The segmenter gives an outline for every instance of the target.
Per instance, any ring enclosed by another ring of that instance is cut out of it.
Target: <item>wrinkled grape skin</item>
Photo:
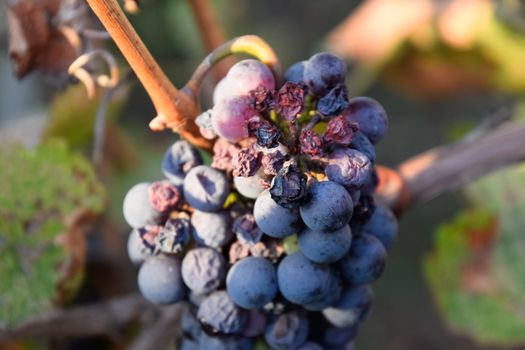
[[[147,259],[141,267],[138,276],[138,282],[139,288],[143,296],[150,301],[157,304],[171,304],[182,300],[187,292],[181,276],[181,263],[179,259],[171,255],[160,254]]]
[[[308,321],[304,315],[296,311],[292,311],[281,315],[273,322],[269,324],[265,332],[265,338],[267,342],[272,348],[272,349],[281,350],[295,349],[305,343],[308,336],[309,326]]]
[[[286,256],[280,263],[277,270],[278,285],[282,295],[288,300],[296,304],[310,304],[315,303],[322,299],[331,288],[332,278],[330,267],[327,265],[314,263],[309,260],[299,251],[293,254]]]
[[[353,210],[353,203],[350,195],[343,186],[332,181],[323,181],[321,182],[314,182],[308,189],[306,202],[300,208],[300,214],[303,221],[312,231],[333,232],[348,224],[351,218]]]
[[[325,52],[321,52],[310,57],[305,66],[304,73],[304,81],[315,95],[319,96],[323,96],[329,92],[332,89],[339,85],[344,84],[347,70],[346,65],[340,58],[332,54]]]
[[[234,96],[222,100],[215,104],[212,110],[212,126],[215,133],[221,137],[231,142],[237,142],[247,137],[248,137],[247,120],[256,115],[258,113],[250,107],[248,96]]]
[[[211,212],[216,211],[221,209],[230,191],[230,185],[224,173],[211,167],[204,165],[196,167],[189,171],[184,180],[184,196],[186,201],[193,207],[201,211]]]
[[[325,169],[325,173],[330,180],[342,185],[351,190],[357,190],[363,187],[368,181],[372,174],[373,168],[372,164],[368,158],[362,153],[353,149],[341,149],[333,150],[329,157],[329,163]]]
[[[363,225],[358,228],[363,232],[369,234],[380,240],[386,249],[389,249],[395,241],[398,234],[398,222],[393,212],[386,206],[380,203],[375,204],[375,209],[369,220]]]
[[[182,264],[182,278],[190,290],[197,294],[207,294],[212,292],[218,288],[223,283],[226,276],[226,263],[222,255],[214,249],[204,247],[194,249],[188,252],[183,259]]]
[[[348,121],[359,123],[359,130],[368,137],[372,144],[377,144],[383,137],[387,131],[388,127],[388,118],[385,110],[378,102],[373,99],[368,97],[361,96],[359,97],[355,97],[349,100],[349,105],[342,113]]]
[[[272,237],[279,238],[283,238],[298,232],[301,228],[301,222],[298,209],[296,208],[285,208],[280,206],[272,199],[269,191],[265,189],[256,200],[254,206],[254,216],[257,224],[264,233]]]
[[[339,261],[340,270],[344,279],[349,283],[353,285],[358,285],[367,284],[372,282],[379,278],[383,271],[386,263],[387,253],[382,243],[376,238],[367,234],[362,233],[358,235],[355,235],[348,254]]]
[[[246,317],[247,317],[246,310],[244,310],[235,305],[226,291],[215,291],[202,301],[197,313],[198,320],[203,324],[217,332],[224,334],[237,334],[241,333],[245,325]]]
[[[275,268],[271,262],[263,258],[252,257],[248,257],[237,262],[231,267],[228,273],[226,283],[228,292],[232,300],[238,305],[246,309],[255,309],[260,308],[274,299],[278,289],[277,284],[277,278]]]
[[[162,161],[161,169],[166,178],[176,186],[180,186],[183,184],[184,178],[188,171],[189,171],[196,166],[202,165],[203,161],[197,149],[191,146],[187,141],[179,140],[172,144],[166,151]]]
[[[142,182],[133,186],[133,187],[128,190],[123,202],[123,212],[126,222],[133,228],[141,228],[147,225],[154,225],[158,223],[161,217],[161,213],[155,210],[151,204],[149,198],[149,191],[150,183],[146,182]]]
[[[196,242],[200,245],[204,245],[213,248],[219,248],[227,244],[235,236],[231,230],[231,217],[228,211],[223,211],[212,213],[204,212],[196,210],[191,217],[192,234]]]
[[[326,308],[322,312],[326,319],[332,324],[337,327],[353,327],[364,321],[368,314],[372,303],[373,295],[371,288],[368,285],[349,287],[344,290],[338,302],[334,306]]]
[[[261,184],[261,180],[262,180],[260,171],[254,175],[250,177],[239,177],[235,176],[233,179],[234,185],[238,192],[246,198],[255,199],[264,191],[264,189]]]
[[[324,232],[314,231],[306,227],[298,236],[299,245],[302,252],[309,260],[319,263],[332,263],[342,258],[347,253],[352,241],[352,234],[349,225],[346,225],[341,228],[333,232],[328,233]]]

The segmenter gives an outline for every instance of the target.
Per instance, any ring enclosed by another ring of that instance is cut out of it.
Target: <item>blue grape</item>
[[[172,254],[180,253],[189,242],[191,237],[191,233],[190,220],[184,217],[168,219],[160,232],[155,238],[156,245],[161,252]]]
[[[198,350],[252,350],[253,346],[252,341],[250,338],[238,336],[211,335],[203,332],[200,337],[198,343]]]
[[[347,255],[341,259],[339,263],[343,277],[347,282],[353,285],[359,285],[371,283],[377,279],[382,273],[385,266],[387,255],[385,248],[379,240],[373,236],[366,234],[354,235],[352,244]]]
[[[154,209],[149,199],[149,189],[150,183],[145,182],[134,185],[131,189],[128,190],[123,202],[123,212],[126,222],[133,228],[141,228],[150,225],[155,225],[160,221],[162,214]]]
[[[143,296],[150,301],[157,304],[168,304],[180,301],[184,298],[186,291],[181,275],[181,263],[179,259],[171,255],[160,254],[147,259],[141,267],[138,276],[138,286]]]
[[[269,236],[277,238],[282,238],[294,234],[301,229],[301,222],[298,208],[285,208],[280,206],[272,199],[269,190],[264,190],[255,201],[253,212],[256,222],[260,229]]]
[[[295,63],[287,69],[284,75],[284,80],[288,82],[299,83],[303,81],[304,81],[304,72],[307,61],[301,61]]]
[[[281,293],[286,299],[293,303],[300,304],[310,304],[315,303],[322,299],[333,287],[332,282],[333,277],[329,266],[315,263],[309,260],[299,251],[293,254],[286,256],[280,263],[277,270],[278,285]]]
[[[348,224],[351,218],[353,209],[353,205],[351,197],[344,187],[337,183],[332,181],[323,181],[321,182],[315,182],[309,187],[306,202],[300,208],[300,215],[304,223],[313,231],[335,231]]]
[[[226,291],[215,291],[202,301],[197,313],[198,320],[210,331],[215,333],[230,334],[238,334],[242,332],[247,318],[246,310],[244,310],[235,305]]]
[[[242,333],[243,336],[250,337],[256,337],[264,334],[265,329],[267,324],[267,319],[266,315],[262,312],[258,310],[249,310],[248,312],[246,325]]]
[[[326,95],[329,91],[338,86],[344,84],[347,71],[345,62],[338,57],[332,54],[323,52],[313,55],[307,62],[304,71],[304,81],[315,95],[320,96]]]
[[[371,98],[367,97],[355,97],[349,100],[349,105],[342,113],[347,120],[359,123],[359,130],[366,135],[372,144],[376,144],[380,141],[387,131],[388,127],[388,117],[383,107],[378,102]]]
[[[269,324],[265,332],[265,338],[268,344],[275,350],[283,350],[294,349],[305,343],[308,336],[309,326],[307,319],[303,313],[296,311],[292,311],[279,315],[273,322]]]
[[[167,179],[177,186],[182,186],[186,174],[193,168],[203,163],[202,159],[197,149],[191,146],[187,141],[179,140],[172,144],[167,150],[162,161],[161,169]]]
[[[234,185],[238,192],[246,198],[255,199],[265,190],[261,183],[262,177],[260,171],[254,175],[250,177],[246,177],[236,176],[233,179]]]
[[[374,236],[382,242],[386,249],[389,249],[397,237],[398,231],[398,222],[394,214],[387,206],[377,203],[373,214],[367,222],[358,228],[363,232]]]
[[[330,180],[342,185],[351,190],[357,190],[363,187],[367,182],[372,174],[373,168],[372,164],[368,158],[362,153],[356,150],[346,148],[348,149],[337,149],[332,152],[329,157],[329,163],[325,169],[325,173]]]
[[[184,196],[186,200],[191,206],[200,211],[213,212],[221,209],[230,191],[230,187],[226,176],[220,171],[208,166],[202,165],[189,170],[184,180]]]
[[[324,330],[323,340],[323,344],[326,349],[340,349],[342,348],[346,350],[347,345],[354,340],[357,335],[359,330],[359,326],[357,324],[356,326],[340,328],[338,327],[326,327]]]
[[[141,237],[139,232],[137,229],[133,229],[129,235],[127,243],[127,249],[128,255],[133,264],[138,265],[142,264],[146,259],[152,255],[151,249],[144,244]]]
[[[298,240],[301,251],[308,259],[318,263],[332,263],[342,258],[347,252],[350,247],[352,239],[352,234],[349,225],[346,225],[336,231],[332,232],[324,232],[314,231],[306,227],[298,236]]]
[[[191,340],[196,341],[198,340],[202,331],[201,325],[190,308],[185,308],[181,315],[180,326],[184,337]]]
[[[251,246],[257,244],[261,239],[263,234],[262,230],[258,227],[252,214],[245,214],[236,218],[233,225],[233,231],[236,235],[240,243],[245,244]]]
[[[237,262],[230,268],[226,280],[227,290],[232,300],[238,305],[247,309],[255,309],[260,308],[275,298],[278,290],[277,283],[277,278],[275,268],[271,262],[263,258],[253,257],[248,257]]]
[[[352,327],[364,321],[368,314],[372,303],[372,298],[373,296],[371,288],[367,285],[361,286],[354,286],[346,288],[343,292],[340,299],[334,306],[326,308],[322,312],[326,319],[332,324],[337,327]]]
[[[210,213],[196,210],[191,217],[192,233],[195,240],[199,245],[203,245],[214,248],[219,248],[227,244],[233,237],[233,233],[231,230],[231,215],[226,211],[222,211],[214,213]]]
[[[226,276],[226,263],[222,255],[214,249],[203,247],[190,250],[185,256],[182,262],[182,278],[190,290],[197,294],[208,294],[215,290],[223,283]]]
[[[331,268],[331,278],[329,286],[325,291],[321,297],[315,302],[307,304],[303,304],[303,306],[306,310],[313,311],[320,311],[324,309],[337,303],[341,295],[343,283],[341,278],[338,273],[336,273],[335,269]]]
[[[198,350],[198,343],[196,340],[190,339],[186,337],[182,337],[182,338],[178,347],[176,348],[179,350]]]
[[[362,153],[369,159],[372,164],[374,164],[376,160],[376,153],[374,145],[370,141],[363,132],[358,131],[353,134],[352,140],[349,147],[358,151]]]

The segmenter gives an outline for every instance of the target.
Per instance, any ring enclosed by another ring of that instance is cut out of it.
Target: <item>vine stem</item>
[[[177,89],[169,80],[135,31],[116,0],[87,0],[88,4],[104,26],[143,85],[150,97],[158,115],[150,123],[150,129],[155,130],[161,130],[169,128],[176,132],[196,146],[210,150],[211,142],[203,138],[193,120],[200,113],[198,100]]]

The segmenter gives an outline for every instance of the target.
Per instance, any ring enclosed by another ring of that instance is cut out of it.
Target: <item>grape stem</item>
[[[473,139],[468,138],[455,144],[436,147],[405,161],[398,166],[397,170],[390,169],[383,167],[377,167],[380,180],[378,191],[379,198],[400,214],[416,204],[430,200],[446,192],[454,190],[491,172],[521,161],[525,160],[525,122],[507,122],[480,137]]]

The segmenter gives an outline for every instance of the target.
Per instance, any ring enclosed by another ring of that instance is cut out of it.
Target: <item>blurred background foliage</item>
[[[349,77],[351,95],[369,95],[382,103],[389,114],[391,126],[385,139],[378,147],[378,160],[383,164],[394,167],[405,159],[434,146],[457,140],[483,124],[525,116],[525,0],[395,0],[342,1],[214,0],[213,5],[228,37],[251,33],[265,38],[274,48],[285,67],[320,50],[332,50],[346,59],[352,67]],[[3,216],[13,203],[8,200],[26,203],[38,218],[47,206],[30,204],[55,185],[40,167],[63,171],[61,185],[65,186],[54,199],[67,209],[52,217],[55,222],[43,235],[47,241],[63,232],[73,206],[99,212],[103,202],[106,208],[86,235],[84,279],[75,298],[56,298],[60,279],[52,267],[56,263],[45,263],[43,298],[26,303],[20,294],[20,312],[0,320],[5,323],[44,312],[53,302],[79,304],[110,298],[136,290],[135,272],[125,253],[127,233],[120,209],[124,194],[135,182],[161,178],[159,166],[164,149],[177,137],[171,133],[151,133],[146,124],[155,115],[149,99],[134,77],[125,80],[108,105],[102,162],[88,164],[93,152],[95,114],[103,97],[102,91],[91,101],[80,84],[57,89],[36,73],[16,82],[7,57],[8,37],[4,6],[0,6],[0,117],[1,162],[16,165],[0,168],[0,178],[6,188],[19,189],[13,197],[0,190],[0,262],[8,259],[15,246],[25,243],[31,232],[6,226]],[[525,349],[525,239],[523,225],[525,206],[525,179],[523,166],[515,166],[470,184],[464,191],[445,195],[412,209],[401,219],[400,238],[388,261],[386,273],[375,286],[376,304],[358,339],[357,350],[457,349],[474,350]],[[206,53],[188,3],[182,0],[144,0],[142,9],[130,19],[149,48],[176,85],[181,87]],[[0,264],[1,307],[5,313],[6,298],[19,288],[5,263]],[[69,344],[69,348],[119,348],[123,343],[99,337]],[[211,81],[203,96],[203,109],[210,105]],[[31,172],[20,178],[7,170],[29,168]],[[75,163],[88,174],[97,173],[99,180],[77,174]],[[52,261],[65,261],[67,255],[62,251],[52,254]],[[90,186],[98,188],[86,197],[84,190]],[[11,146],[12,142],[25,145],[29,150]],[[46,249],[56,250],[57,245],[45,243]],[[22,225],[24,219],[16,217],[15,225]],[[116,49],[110,46],[115,56],[121,58]],[[122,72],[128,68],[121,60]]]

